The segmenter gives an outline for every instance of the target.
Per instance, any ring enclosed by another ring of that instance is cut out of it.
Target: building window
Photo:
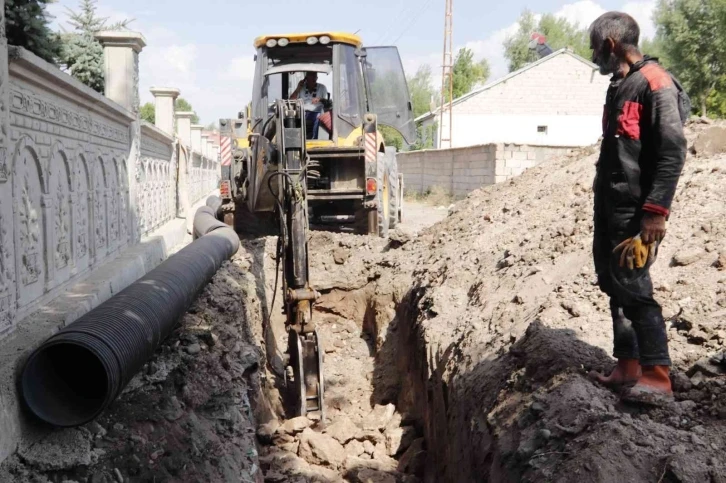
[[[537,132],[539,133],[546,134],[548,133],[548,127],[546,126],[538,126],[537,128]]]

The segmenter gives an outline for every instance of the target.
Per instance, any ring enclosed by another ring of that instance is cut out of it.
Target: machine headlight
[[[278,45],[276,44],[278,43],[276,39],[270,39],[266,42],[266,46],[269,48],[272,48]]]
[[[285,47],[289,44],[289,40],[286,38],[282,38],[278,40],[278,45],[281,47]]]
[[[310,45],[314,45],[318,43],[318,38],[316,37],[312,37],[312,36],[307,38],[307,44]]]
[[[321,38],[320,36],[319,42],[324,45],[325,45],[329,44],[331,40],[330,37],[326,36],[322,36]]]

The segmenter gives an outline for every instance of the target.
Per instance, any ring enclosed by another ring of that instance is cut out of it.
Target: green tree
[[[436,97],[436,92],[433,86],[432,79],[432,70],[429,65],[425,64],[419,67],[415,75],[407,79],[408,87],[412,103],[414,119],[430,111],[432,102]]]
[[[653,17],[657,27],[657,34],[671,69],[683,84],[686,90],[703,117],[710,114],[710,108],[715,109],[714,115],[725,115],[723,95],[719,88],[725,85],[726,69],[726,31],[724,27],[726,20],[726,0],[659,0]]]
[[[155,105],[151,102],[147,102],[140,107],[140,115],[141,119],[153,124],[155,121]]]
[[[81,0],[79,12],[67,9],[70,17],[69,24],[74,28],[75,32],[69,33],[64,31],[61,35],[63,46],[59,60],[75,78],[99,92],[104,92],[104,59],[103,48],[94,35],[103,30],[120,30],[125,28],[132,20],[126,20],[109,25],[107,17],[99,17],[96,12],[97,0]]]
[[[651,39],[647,38],[641,40],[639,48],[641,53],[658,58],[659,63],[666,68],[669,69],[671,64],[668,58],[665,48],[663,38],[657,36]]]
[[[486,58],[475,63],[473,52],[467,48],[462,48],[457,53],[454,61],[453,70],[453,98],[456,99],[471,92],[473,88],[486,82],[490,74],[490,68]],[[448,85],[445,93],[446,99],[449,100]]]
[[[190,121],[194,124],[198,124],[200,119],[197,114],[194,110],[191,105],[186,99],[179,97],[175,103],[175,110],[185,112],[192,112],[194,113]]]
[[[46,5],[53,2],[53,0],[5,0],[5,30],[8,44],[23,47],[48,62],[55,63],[61,49],[61,43],[58,35],[52,32],[48,26],[50,18],[45,9]]]
[[[378,125],[379,129],[384,138],[384,141],[387,146],[391,146],[396,147],[397,151],[401,151],[405,143],[404,139],[399,132],[395,129],[391,127],[384,125]]]
[[[547,44],[555,51],[566,47],[584,58],[591,58],[588,30],[552,14],[543,14],[538,22],[533,12],[529,10],[524,10],[520,17],[518,30],[515,34],[506,38],[503,44],[505,52],[504,53],[509,63],[509,71],[513,72],[538,59],[538,54],[529,48],[531,34],[536,32],[545,36]]]
[[[432,71],[430,65],[422,65],[418,69],[415,75],[407,79],[409,91],[411,97],[414,119],[431,111],[432,107],[438,104],[438,96],[432,82]],[[433,147],[433,138],[428,131],[420,123],[417,127],[417,134],[415,142],[410,146],[410,150],[418,150]]]

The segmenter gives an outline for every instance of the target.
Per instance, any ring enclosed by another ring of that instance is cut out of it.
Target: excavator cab
[[[306,151],[310,159],[307,182],[309,218],[313,227],[334,225],[344,231],[385,236],[401,220],[403,183],[397,168],[395,148],[386,145],[378,126],[386,125],[399,132],[406,143],[413,143],[416,134],[411,101],[401,60],[396,47],[364,47],[359,36],[342,33],[310,33],[304,34],[261,36],[254,41],[256,62],[251,112],[252,138],[262,134],[278,100],[288,100],[308,71],[318,73],[318,83],[325,86],[330,98],[325,99],[318,120],[317,136],[306,135]],[[275,200],[265,188],[267,168],[263,146],[251,139],[252,158],[257,162],[251,164],[249,210],[257,213],[275,210]]]

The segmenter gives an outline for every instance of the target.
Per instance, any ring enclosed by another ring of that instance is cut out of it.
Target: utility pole
[[[443,59],[442,71],[441,106],[440,143],[439,148],[444,148],[444,142],[448,142],[448,148],[453,147],[452,141],[453,123],[453,65],[454,61],[453,56],[453,0],[446,0]],[[448,110],[448,132],[444,128],[444,118]]]

